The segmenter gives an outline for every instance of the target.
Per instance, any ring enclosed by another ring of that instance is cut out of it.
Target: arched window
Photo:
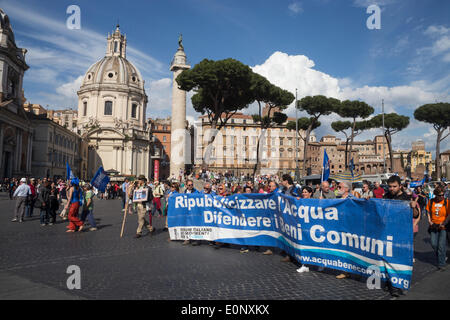
[[[132,104],[131,117],[133,118],[137,118],[137,104]]]
[[[105,101],[104,115],[112,115],[112,102],[110,101]]]

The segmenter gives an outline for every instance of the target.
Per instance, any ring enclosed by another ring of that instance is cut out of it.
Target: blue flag
[[[67,176],[66,180],[70,180],[69,181],[73,179],[74,178],[76,177],[74,176],[72,171],[67,161],[66,166]]]
[[[99,167],[99,168],[91,181],[91,185],[98,189],[100,192],[104,193],[107,185],[109,183],[110,179],[106,172],[104,171],[103,167]]]
[[[354,177],[354,173],[353,172],[355,168],[355,167],[354,163],[353,158],[352,158],[349,164],[349,169],[351,173],[352,177]]]
[[[420,181],[414,181],[410,182],[410,188],[414,188],[420,186],[421,186],[425,183],[426,179],[425,175],[424,178]]]
[[[324,181],[327,181],[330,175],[330,161],[328,156],[326,152],[326,149],[324,149],[323,169],[322,183]]]

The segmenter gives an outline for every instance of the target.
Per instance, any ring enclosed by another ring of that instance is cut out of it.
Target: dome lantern
[[[126,58],[126,36],[121,34],[119,24],[118,26],[117,24],[116,29],[112,35],[108,34],[107,43],[107,47],[106,56],[108,57],[115,56],[119,56],[123,58]]]

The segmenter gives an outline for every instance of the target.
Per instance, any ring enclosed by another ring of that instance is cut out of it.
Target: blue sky
[[[217,60],[231,57],[241,61],[268,78],[273,83],[294,93],[297,87],[300,98],[306,95],[323,94],[341,99],[360,99],[372,105],[377,113],[381,112],[381,99],[385,100],[385,112],[395,112],[410,116],[411,125],[395,137],[394,144],[396,148],[409,149],[412,141],[419,138],[425,140],[427,149],[431,151],[435,148],[435,135],[428,125],[415,121],[412,114],[415,108],[423,104],[438,101],[450,101],[450,2],[439,0],[420,1],[396,0],[313,0],[291,1],[269,0],[193,0],[145,1],[32,1],[2,0],[0,5],[10,17],[18,46],[28,49],[27,61],[30,66],[24,80],[25,97],[30,101],[54,109],[77,107],[76,92],[88,67],[105,56],[107,32],[112,32],[119,21],[122,32],[128,36],[127,58],[139,68],[146,82],[146,91],[149,98],[147,117],[162,117],[170,115],[172,76],[169,70],[169,64],[177,48],[178,35],[182,32],[185,49],[192,67],[205,58]],[[66,29],[67,7],[74,4],[81,8],[81,30]],[[365,11],[370,4],[377,4],[381,9],[381,30],[369,30],[365,24],[370,15]],[[336,117],[323,118],[323,125],[316,133],[318,137],[333,132],[329,125]],[[198,116],[188,102],[188,116],[192,119]],[[368,132],[357,139],[366,139],[380,132]],[[440,147],[444,150],[450,148],[449,138]],[[294,110],[292,105],[288,110],[289,115],[294,115]],[[255,109],[250,105],[249,114]]]

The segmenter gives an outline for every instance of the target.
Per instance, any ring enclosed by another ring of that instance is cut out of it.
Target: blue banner
[[[75,176],[74,176],[72,171],[67,161],[66,164],[66,180],[71,180],[75,178]]]
[[[420,186],[422,186],[425,182],[426,178],[425,177],[420,181],[414,181],[410,182],[410,188],[414,188]]]
[[[104,193],[107,185],[109,183],[110,179],[106,172],[104,171],[103,167],[100,167],[97,171],[92,180],[91,181],[91,185],[98,189],[100,192]]]
[[[238,194],[227,197],[205,194],[173,194],[169,199],[168,223],[171,240],[184,240],[191,239],[215,241],[241,245],[277,247],[283,250],[303,264],[330,268],[367,276],[371,276],[377,271],[381,281],[389,281],[394,287],[409,289],[412,274],[413,242],[412,211],[407,202],[393,200],[373,199],[299,199],[278,193],[274,194]]]

